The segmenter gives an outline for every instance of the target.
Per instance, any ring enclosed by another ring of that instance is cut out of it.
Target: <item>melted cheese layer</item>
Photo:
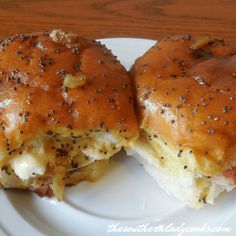
[[[94,161],[99,160],[109,159],[113,154],[119,151],[124,144],[125,140],[117,135],[104,132],[106,133],[102,133],[96,134],[92,137],[82,140],[73,144],[73,142],[67,157],[59,157],[64,161],[74,158],[80,162],[78,167],[71,169],[75,170],[93,163]],[[44,175],[46,170],[49,163],[55,163],[56,156],[51,153],[47,151],[45,147],[46,146],[43,139],[36,139],[38,140],[31,141],[23,152],[19,154],[17,154],[11,158],[10,165],[16,175],[23,181],[27,181],[31,178],[37,175]],[[65,146],[67,144],[55,143],[52,146],[57,150],[61,150],[61,146]],[[69,168],[68,171],[72,170]]]
[[[11,165],[15,173],[21,180],[26,181],[30,178],[35,176],[36,175],[43,175],[45,172],[46,167],[46,163],[41,161],[40,160],[38,157],[30,153],[24,152],[26,153],[22,153],[22,155],[18,155],[12,160]]]

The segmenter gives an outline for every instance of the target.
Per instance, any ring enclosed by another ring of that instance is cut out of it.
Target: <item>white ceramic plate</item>
[[[137,235],[134,233],[124,231],[139,231],[138,235],[232,235],[236,235],[236,227],[234,223],[236,216],[236,191],[224,195],[218,199],[215,206],[207,206],[197,211],[188,208],[180,202],[169,196],[161,190],[151,177],[147,175],[141,166],[131,157],[127,157],[125,153],[121,152],[112,159],[110,167],[107,173],[95,183],[90,183],[84,182],[76,186],[67,189],[65,195],[65,200],[62,204],[53,199],[41,198],[32,193],[19,191],[9,190],[6,191],[0,190],[0,235],[28,236],[53,235],[99,236],[112,235]],[[155,41],[139,39],[118,38],[114,39],[105,39],[101,40],[108,48],[112,49],[113,52],[128,69],[137,57],[141,55],[156,42]],[[232,231],[228,233],[206,233],[207,230],[216,230],[214,227],[222,227],[217,230],[230,230]],[[187,233],[179,234],[184,230],[195,230],[199,231],[196,233]],[[201,226],[204,233],[199,232]],[[157,233],[153,233],[156,229]]]

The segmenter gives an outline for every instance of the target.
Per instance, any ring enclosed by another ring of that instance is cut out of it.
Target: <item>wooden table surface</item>
[[[236,43],[236,0],[37,0],[0,0],[0,35],[6,35],[20,33],[35,32],[60,28],[73,31],[85,36],[98,38],[111,37],[134,37],[156,39],[168,35],[187,33],[191,33],[197,35],[211,35],[214,37],[224,37],[226,41]]]

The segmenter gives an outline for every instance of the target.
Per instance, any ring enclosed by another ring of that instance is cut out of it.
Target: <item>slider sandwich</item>
[[[130,81],[126,70],[105,46],[93,40],[88,40],[71,33],[66,33],[60,30],[54,30],[50,33],[44,33],[25,35],[19,35],[0,39],[0,186],[6,188],[27,189],[32,190],[42,196],[50,196],[55,195],[59,201],[63,199],[64,187],[76,184],[82,180],[92,181],[97,179],[106,168],[109,158],[138,136],[136,119],[133,108],[133,96]]]
[[[213,203],[215,198],[222,192],[232,190],[236,184],[236,54],[236,50],[221,40],[205,37],[197,39],[187,35],[183,36],[169,37],[163,39],[150,49],[144,55],[137,59],[130,72],[132,77],[135,88],[136,104],[140,127],[140,139],[130,143],[128,151],[138,153],[138,160],[166,192],[181,200],[191,207],[200,208],[206,203]]]

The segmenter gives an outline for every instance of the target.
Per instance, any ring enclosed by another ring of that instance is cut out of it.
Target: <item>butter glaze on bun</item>
[[[131,70],[131,74],[136,90],[136,100],[141,131],[141,136],[138,141],[132,143],[130,148],[140,154],[139,159],[165,190],[185,202],[192,207],[200,207],[207,202],[212,203],[219,193],[225,189],[230,190],[235,186],[236,178],[236,133],[236,51],[222,40],[212,39],[208,37],[194,38],[189,35],[164,38],[149,50],[141,57],[137,59]]]
[[[133,108],[133,94],[129,78],[125,69],[106,47],[93,40],[88,40],[71,33],[66,33],[60,30],[55,30],[50,33],[44,33],[25,35],[18,35],[0,40],[0,151],[1,155],[0,162],[0,185],[4,187],[30,189],[35,191],[42,195],[55,195],[60,201],[63,197],[63,190],[65,185],[72,185],[77,183],[81,180],[94,180],[103,172],[109,158],[117,152],[131,140],[136,138],[138,133],[136,119]]]

